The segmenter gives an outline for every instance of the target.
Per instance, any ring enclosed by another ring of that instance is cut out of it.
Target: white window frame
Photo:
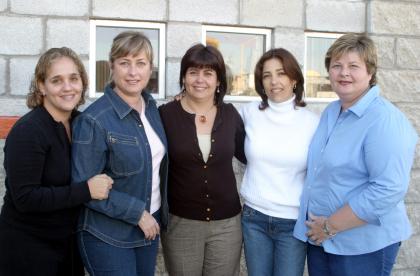
[[[133,28],[150,29],[154,29],[159,31],[159,49],[158,53],[154,53],[155,55],[158,54],[158,61],[159,65],[158,76],[158,85],[159,89],[157,94],[151,94],[156,99],[164,99],[165,95],[165,73],[166,67],[165,63],[166,59],[165,55],[166,53],[166,25],[162,23],[140,22],[126,21],[104,20],[90,20],[90,43],[89,66],[89,76],[90,80],[89,89],[89,97],[95,98],[102,96],[104,92],[96,92],[96,27],[106,26],[113,27],[124,27]]]
[[[344,34],[340,33],[332,33],[312,32],[305,32],[304,49],[304,69],[303,73],[305,80],[305,92],[307,84],[306,80],[307,60],[307,43],[308,37],[323,38],[338,38]],[[305,97],[305,101],[310,102],[323,102],[328,103],[337,100],[337,98],[323,98]]]
[[[272,33],[272,29],[257,28],[235,27],[222,26],[208,25],[202,25],[202,43],[206,46],[206,35],[207,31],[217,32],[232,33],[245,34],[249,34],[264,35],[266,40],[265,39],[265,44],[264,53],[272,48],[271,39]],[[242,101],[253,101],[261,99],[259,96],[237,96],[225,95],[224,99],[231,102]]]

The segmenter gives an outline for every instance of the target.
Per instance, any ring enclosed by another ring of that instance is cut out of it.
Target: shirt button
[[[209,194],[206,194],[206,198],[209,198]]]
[[[205,220],[210,221],[210,218],[208,217],[205,218],[207,219]]]
[[[208,180],[205,180],[204,183],[208,183]]]
[[[143,126],[140,124],[137,126],[141,128]]]
[[[212,210],[209,208],[207,208],[206,211],[209,212]]]
[[[212,143],[215,142],[215,139],[212,139],[211,141]]]
[[[204,165],[203,168],[206,169],[207,167],[207,165]]]
[[[209,157],[212,157],[214,155],[210,154],[209,153]]]
[[[199,156],[201,156],[201,153],[198,153]]]

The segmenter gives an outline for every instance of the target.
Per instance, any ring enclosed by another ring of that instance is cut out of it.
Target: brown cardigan
[[[246,162],[244,151],[244,142],[245,134],[243,122],[239,114],[233,105],[224,103],[218,108],[211,135],[211,149],[207,163],[203,161],[198,143],[194,119],[196,115],[185,112],[179,101],[174,101],[160,107],[159,109],[168,140],[169,164],[168,192],[169,208],[170,213],[185,218],[205,221],[225,219],[235,216],[241,211],[241,207],[232,165],[233,155],[242,162]]]

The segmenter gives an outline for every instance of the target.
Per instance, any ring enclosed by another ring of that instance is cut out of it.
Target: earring
[[[217,85],[216,93],[220,93],[219,85],[218,87]]]
[[[296,90],[296,86],[297,88],[296,84],[296,82],[293,87],[293,90]]]
[[[266,94],[265,89],[263,89],[262,92],[264,94]]]

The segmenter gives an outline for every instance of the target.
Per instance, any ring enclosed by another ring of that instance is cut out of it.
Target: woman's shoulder
[[[179,101],[174,99],[168,102],[161,104],[158,108],[161,114],[164,114],[171,113],[179,109],[180,102]]]
[[[302,116],[303,116],[309,120],[318,123],[320,119],[320,115],[312,111],[306,107],[296,107],[299,111],[301,115]]]

